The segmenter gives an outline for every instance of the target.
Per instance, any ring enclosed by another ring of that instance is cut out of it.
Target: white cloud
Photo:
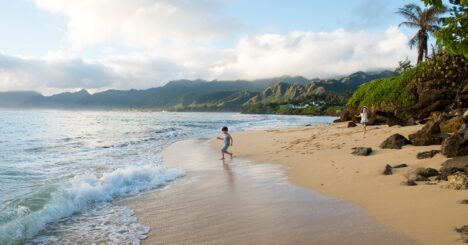
[[[233,62],[215,68],[216,74],[222,77],[236,78],[234,77],[253,78],[279,76],[287,74],[292,75],[302,75],[310,77],[325,77],[329,76],[347,74],[360,70],[388,69],[396,66],[397,62],[410,53],[407,43],[408,39],[397,27],[391,27],[383,34],[373,34],[365,32],[351,32],[340,29],[332,32],[292,32],[287,35],[269,34],[264,34],[248,38],[241,39],[235,49],[235,58]]]
[[[119,42],[135,47],[159,47],[165,43],[170,42],[182,43],[203,42],[226,36],[239,26],[231,19],[220,17],[218,1],[212,0],[195,1],[191,0],[101,0],[33,0],[39,8],[52,13],[64,15],[68,20],[67,37],[74,48],[82,48],[88,46],[112,41]]]
[[[239,35],[237,22],[221,17],[219,1],[209,0],[194,1],[185,0],[34,0],[38,7],[46,11],[65,16],[68,21],[67,35],[68,43],[64,49],[49,52],[46,56],[34,58],[0,54],[0,90],[27,90],[52,91],[82,88],[101,90],[111,88],[123,89],[155,87],[175,79],[252,79],[288,75],[302,75],[308,77],[327,77],[347,74],[360,70],[370,70],[395,67],[398,61],[411,54],[410,59],[414,60],[413,52],[407,46],[408,37],[396,27],[390,27],[383,33],[374,33],[341,29],[329,32],[294,31],[287,34],[261,33],[242,37],[234,41],[232,47],[217,47],[215,43]]]

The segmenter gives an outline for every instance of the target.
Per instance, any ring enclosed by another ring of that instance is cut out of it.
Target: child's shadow
[[[232,170],[230,165],[231,161],[229,161],[223,160],[223,168],[227,175],[228,182],[231,184],[234,184],[235,182],[235,176]]]

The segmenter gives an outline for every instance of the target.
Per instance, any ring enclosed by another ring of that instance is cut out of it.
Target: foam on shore
[[[44,228],[48,224],[73,215],[73,214],[87,209],[98,203],[109,202],[113,200],[117,197],[129,195],[138,193],[142,191],[164,186],[175,179],[184,175],[184,171],[177,169],[167,169],[161,166],[149,165],[144,165],[140,166],[130,166],[122,168],[118,168],[111,172],[105,173],[99,177],[91,174],[76,176],[68,181],[63,187],[50,193],[51,199],[42,209],[35,211],[31,211],[28,207],[20,206],[11,212],[11,218],[0,227],[0,244],[14,244],[25,240],[31,238]]]

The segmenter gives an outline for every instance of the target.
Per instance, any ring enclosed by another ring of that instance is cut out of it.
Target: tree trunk
[[[417,64],[421,63],[423,60],[425,54],[427,60],[427,55],[428,49],[427,45],[428,39],[428,34],[421,30],[418,33],[418,55]]]
[[[419,47],[418,50],[417,64],[421,63],[423,59],[424,52],[422,47]]]

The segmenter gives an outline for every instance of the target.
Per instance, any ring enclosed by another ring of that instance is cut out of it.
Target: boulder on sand
[[[443,141],[441,150],[442,154],[443,154],[450,158],[451,157],[463,156],[468,155],[468,126],[467,128],[465,124],[462,129],[461,129],[456,133],[449,137]]]
[[[448,133],[455,133],[459,131],[462,127],[465,122],[462,116],[457,116],[452,118],[441,122],[439,126],[441,132]]]
[[[458,228],[454,228],[456,229],[454,230],[462,236],[462,240],[464,243],[468,243],[468,225],[464,225],[464,226]]]
[[[434,157],[436,154],[440,153],[440,150],[429,150],[431,151],[426,151],[418,153],[417,154],[417,159],[421,159],[430,158]]]
[[[385,167],[384,172],[383,170],[383,175],[390,175],[394,174],[392,172],[392,168],[388,163]]]
[[[468,176],[465,174],[461,172],[457,172],[453,174],[448,176],[447,183],[441,187],[448,189],[460,190],[464,190],[468,189]]]
[[[408,167],[408,165],[404,163],[400,164],[393,166],[393,168],[401,168]]]
[[[356,147],[352,148],[353,150],[352,154],[360,156],[367,156],[371,154],[372,152],[372,148],[368,147]]]
[[[356,127],[357,125],[355,122],[351,121],[350,120],[347,124],[348,129],[349,128]]]
[[[436,169],[430,168],[417,168],[410,173],[409,178],[410,179],[416,181],[428,181],[430,177],[437,176],[439,175],[439,173]]]
[[[447,180],[449,175],[451,175],[457,172],[461,172],[465,174],[466,175],[468,175],[468,156],[464,156],[462,157],[458,157],[446,160],[442,165],[442,166],[439,171],[440,172],[439,177],[442,180]]]
[[[380,147],[383,149],[401,149],[403,145],[411,144],[411,142],[405,137],[400,134],[393,134],[380,144]]]

